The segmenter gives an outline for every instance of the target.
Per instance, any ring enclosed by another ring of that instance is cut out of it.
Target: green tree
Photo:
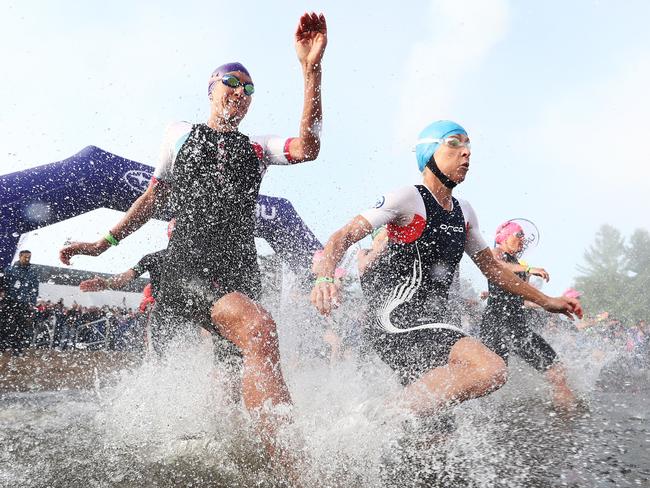
[[[626,270],[630,278],[630,286],[625,300],[629,307],[629,313],[634,322],[643,319],[648,320],[650,317],[650,233],[643,229],[637,229],[632,235],[629,240],[629,245],[627,248],[627,255]]]
[[[627,314],[625,307],[620,300],[628,290],[629,278],[627,274],[627,256],[624,238],[617,229],[609,225],[603,225],[596,234],[595,241],[584,253],[585,264],[577,267],[581,275],[576,278],[576,287],[583,292],[582,302],[587,313],[594,314],[607,310],[615,318],[625,319]]]
[[[583,292],[582,303],[588,313],[593,314],[607,310],[612,316],[630,324],[650,317],[650,233],[642,229],[635,230],[626,246],[625,240],[619,231],[610,225],[603,225],[596,234],[595,241],[584,253],[585,264],[577,267],[581,275],[576,278],[576,287]]]

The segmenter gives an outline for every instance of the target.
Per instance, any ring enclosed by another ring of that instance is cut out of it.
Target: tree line
[[[641,320],[649,321],[650,317],[650,233],[644,229],[636,229],[627,240],[619,230],[610,225],[603,225],[596,234],[594,242],[584,253],[584,264],[576,268],[580,274],[576,279],[576,288],[584,293],[581,300],[587,313],[593,315],[603,312],[609,312],[610,317],[616,318],[627,324],[634,324]]]

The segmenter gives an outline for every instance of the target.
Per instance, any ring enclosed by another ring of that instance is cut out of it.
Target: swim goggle
[[[417,140],[416,146],[422,144],[430,144],[432,143],[443,144],[453,149],[458,149],[462,147],[466,147],[467,149],[471,149],[471,145],[470,141],[464,141],[452,136],[444,138],[425,138]]]
[[[230,88],[235,89],[242,85],[245,96],[250,96],[254,93],[255,89],[253,83],[243,83],[235,75],[226,74],[222,76],[221,80],[223,84]]]

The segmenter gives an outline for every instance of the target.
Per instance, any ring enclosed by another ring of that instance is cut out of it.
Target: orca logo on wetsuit
[[[152,173],[147,171],[137,170],[129,170],[122,176],[127,185],[133,190],[140,192],[144,192],[147,188],[152,177]]]
[[[461,232],[465,232],[465,229],[461,226],[456,226],[448,225],[443,223],[438,227],[442,230],[446,231]]]
[[[385,201],[385,196],[382,196],[378,198],[375,204],[374,208],[380,208],[384,205]]]

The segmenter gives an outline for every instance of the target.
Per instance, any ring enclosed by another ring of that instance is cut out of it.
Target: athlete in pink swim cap
[[[513,235],[517,235],[521,238],[525,237],[524,236],[524,232],[522,227],[517,223],[513,221],[507,221],[502,224],[497,228],[495,238],[496,243],[499,244],[503,243],[507,238]]]
[[[504,290],[493,280],[488,280],[489,292],[480,327],[480,340],[507,362],[510,354],[515,354],[522,358],[531,366],[545,375],[552,387],[555,407],[567,410],[575,408],[576,404],[574,395],[567,384],[565,370],[554,350],[543,337],[534,331],[530,325],[525,307],[534,305],[519,296]],[[518,222],[506,221],[497,228],[495,235],[496,246],[491,250],[494,257],[506,269],[510,270],[526,282],[531,274],[549,281],[549,274],[542,268],[534,268],[517,259],[524,247],[525,234]],[[565,293],[563,296],[570,298],[578,298]]]
[[[581,297],[582,293],[574,288],[569,288],[563,292],[563,296],[565,296],[569,298],[573,298],[577,299]]]

